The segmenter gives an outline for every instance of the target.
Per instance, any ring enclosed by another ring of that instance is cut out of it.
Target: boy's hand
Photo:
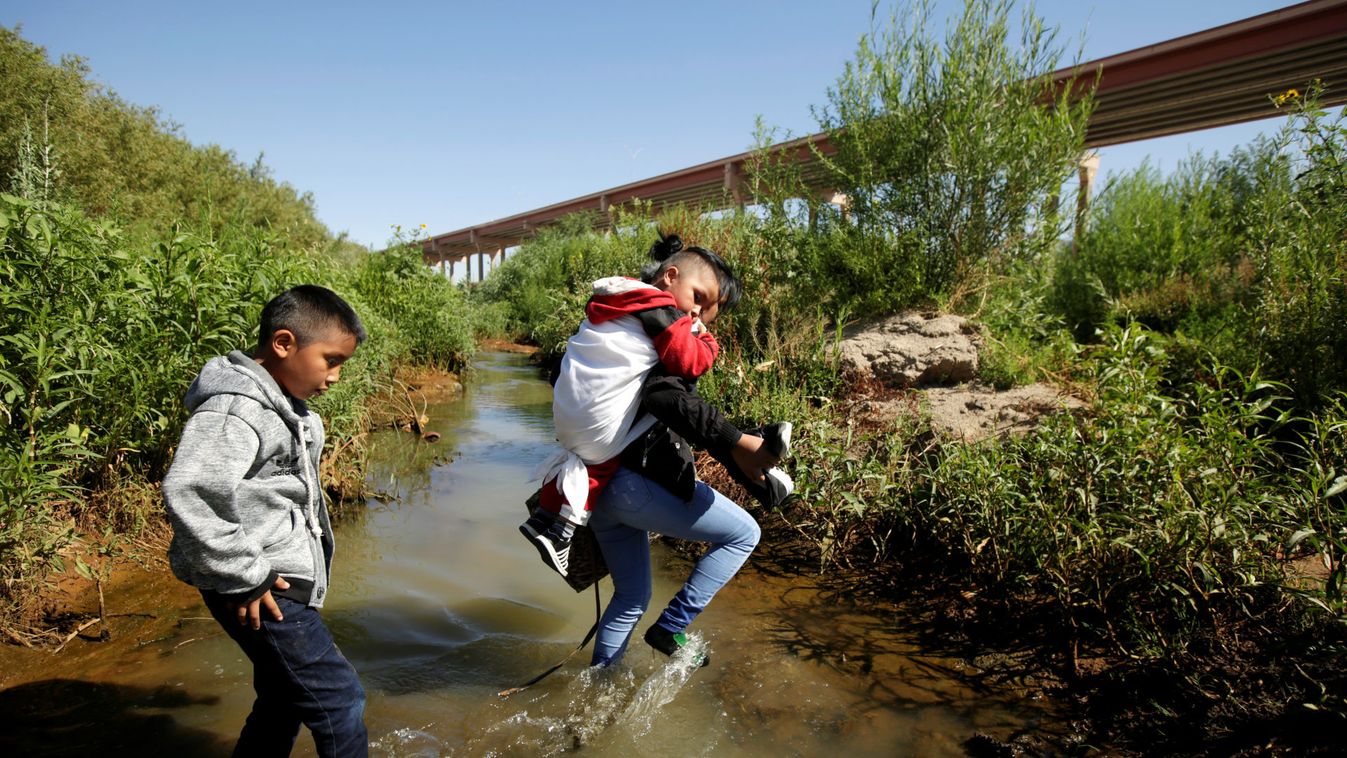
[[[269,590],[256,600],[249,603],[236,605],[236,609],[240,625],[250,625],[252,629],[257,630],[261,628],[261,606],[265,607],[277,621],[283,620],[283,616]],[[284,578],[278,577],[272,587],[279,590],[288,589],[290,585]]]
[[[765,471],[779,463],[779,458],[771,454],[765,446],[761,437],[747,434],[743,434],[732,450],[732,456],[735,462],[747,477],[755,481],[763,481],[765,477]]]

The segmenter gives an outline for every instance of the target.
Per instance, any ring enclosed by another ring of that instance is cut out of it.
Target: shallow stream
[[[588,648],[539,685],[504,700],[496,692],[528,679],[571,651],[595,619],[594,594],[575,594],[540,562],[518,532],[532,464],[543,457],[551,439],[550,389],[522,355],[482,353],[460,401],[429,407],[430,428],[443,436],[435,445],[393,430],[376,436],[371,481],[385,497],[371,500],[365,514],[340,524],[331,598],[323,614],[343,650],[359,671],[368,691],[367,722],[375,756],[550,755],[577,750],[596,756],[965,755],[965,742],[979,732],[1000,738],[1052,729],[1046,707],[1005,683],[991,685],[963,661],[925,653],[914,644],[898,608],[855,604],[809,577],[776,568],[768,541],[693,626],[695,644],[709,649],[712,665],[698,670],[633,642],[622,666],[603,672],[588,670]],[[7,754],[114,753],[148,747],[148,754],[225,755],[252,701],[248,663],[185,589],[168,579],[116,595],[116,604],[172,621],[166,633],[120,632],[120,645],[77,640],[41,670],[2,680],[0,749]],[[657,543],[655,596],[638,632],[652,621],[688,571],[689,562]],[[313,755],[312,740],[304,733],[295,754]]]

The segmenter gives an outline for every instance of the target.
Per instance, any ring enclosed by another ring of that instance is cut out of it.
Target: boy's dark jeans
[[[365,694],[355,670],[338,649],[317,610],[288,598],[273,596],[285,619],[277,622],[266,609],[262,608],[262,627],[258,631],[239,623],[236,611],[231,611],[220,594],[201,592],[212,615],[243,650],[254,666],[254,688],[257,696],[234,750],[234,756],[289,756],[302,723],[311,729],[319,755],[343,758],[368,755],[368,739],[364,719]]]

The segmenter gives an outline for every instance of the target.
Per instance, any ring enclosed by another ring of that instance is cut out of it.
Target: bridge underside
[[[1324,88],[1322,103],[1327,107],[1347,102],[1347,0],[1316,0],[1058,71],[1050,75],[1061,84],[1098,79],[1095,110],[1087,126],[1086,147],[1098,147],[1198,130],[1280,115],[1270,97],[1293,88],[1303,93],[1317,79]],[[661,209],[680,204],[718,210],[756,202],[744,177],[753,152],[745,152],[423,240],[424,261],[446,267],[451,275],[457,262],[478,255],[478,279],[484,276],[483,259],[495,259],[530,236],[541,226],[575,212],[592,211],[596,229],[611,225],[610,209],[639,200]],[[799,163],[807,185],[824,196],[831,191],[810,145],[827,155],[834,151],[826,132],[775,145],[771,149]]]

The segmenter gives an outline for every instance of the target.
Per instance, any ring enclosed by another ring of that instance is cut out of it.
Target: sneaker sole
[[[566,565],[552,547],[551,542],[534,530],[526,523],[519,526],[519,530],[535,548],[546,565],[564,578],[568,575]]]
[[[765,472],[765,482],[772,496],[771,507],[779,507],[787,504],[798,498],[794,493],[794,484],[790,476],[778,468],[772,468]]]
[[[772,452],[780,459],[784,459],[790,456],[791,437],[793,426],[791,422],[779,422],[777,425],[777,433],[774,439],[775,444],[772,447]]]

